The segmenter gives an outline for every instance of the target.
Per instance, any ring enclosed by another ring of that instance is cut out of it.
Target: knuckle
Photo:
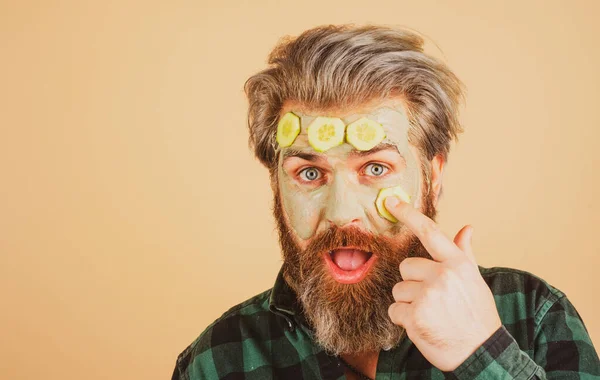
[[[418,315],[415,315],[415,318],[412,324],[412,328],[414,332],[420,336],[425,332],[428,330],[426,321]]]
[[[442,283],[446,283],[450,281],[451,280],[453,276],[453,272],[450,268],[443,266],[441,266],[438,270],[437,277],[437,281]]]
[[[431,286],[429,286],[421,290],[421,298],[426,301],[435,300],[438,296],[438,290]]]
[[[476,268],[471,261],[467,259],[463,259],[456,263],[456,268],[459,272],[460,273],[466,275],[473,275]]]
[[[398,300],[400,297],[402,293],[402,282],[398,282],[400,283],[395,284],[392,290],[392,293],[395,300]]]
[[[420,233],[424,236],[430,236],[434,235],[439,232],[439,226],[433,221],[429,219],[428,219],[422,223],[420,227]]]
[[[405,258],[399,265],[399,269],[401,274],[406,273],[406,271],[411,262],[411,258]]]
[[[391,319],[393,323],[397,324],[400,322],[398,314],[396,309],[397,305],[396,303],[392,303],[388,308],[388,315],[390,319]]]

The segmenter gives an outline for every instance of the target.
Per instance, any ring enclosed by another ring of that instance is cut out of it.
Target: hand
[[[389,306],[388,313],[393,323],[404,327],[408,336],[427,360],[441,371],[452,371],[462,363],[502,325],[491,290],[481,276],[471,248],[472,226],[466,225],[460,230],[452,242],[440,230],[437,224],[407,203],[394,196],[385,199],[385,206],[392,215],[414,232],[433,259],[413,257],[404,259],[399,267],[403,280],[394,286],[393,295],[396,302]]]

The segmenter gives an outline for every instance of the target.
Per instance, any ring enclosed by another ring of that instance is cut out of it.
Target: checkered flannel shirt
[[[388,351],[382,350],[378,357],[376,379],[600,379],[600,361],[583,321],[564,293],[530,273],[510,268],[486,268],[479,266],[480,272],[493,293],[502,324],[500,328],[454,371],[444,372],[431,365],[406,335],[397,346]],[[172,380],[226,379],[345,379],[344,366],[338,357],[327,354],[315,341],[308,323],[301,313],[295,293],[286,283],[280,272],[272,288],[230,309],[204,330],[177,358]]]

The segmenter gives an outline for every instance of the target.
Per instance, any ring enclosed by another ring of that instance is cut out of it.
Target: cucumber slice
[[[346,132],[346,140],[358,150],[369,150],[381,142],[386,136],[385,132],[381,124],[364,117],[348,125]]]
[[[316,151],[323,152],[338,145],[342,144],[344,140],[345,124],[340,118],[322,117],[318,117],[308,126],[308,140],[310,144]]]
[[[382,125],[375,121],[363,117],[348,125],[346,129],[346,140],[358,150],[369,150],[382,141],[385,137],[385,132]]]
[[[394,187],[386,188],[380,190],[376,199],[376,207],[380,215],[386,219],[394,223],[398,222],[397,218],[396,218],[385,208],[384,203],[385,198],[392,195],[398,196],[400,199],[408,203],[410,202],[410,197],[399,185]]]
[[[281,118],[278,124],[276,140],[281,147],[286,147],[291,145],[300,132],[300,121],[299,117],[291,112],[288,112]]]

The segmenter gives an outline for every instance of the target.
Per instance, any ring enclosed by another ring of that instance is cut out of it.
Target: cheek
[[[402,226],[402,222],[392,223],[381,215],[377,209],[376,205],[376,201],[381,190],[384,189],[399,186],[410,196],[411,204],[414,208],[420,201],[419,171],[415,166],[408,166],[403,172],[384,179],[375,185],[370,186],[362,191],[360,197],[357,197],[364,210],[366,217],[364,224],[367,229],[375,233],[392,237],[400,232]]]
[[[317,190],[310,192],[303,190],[292,184],[286,183],[282,183],[281,191],[282,201],[282,205],[289,222],[290,226],[302,240],[306,240],[314,235],[318,227],[320,215],[322,215],[324,210],[326,197],[323,191]]]
[[[421,165],[421,161],[417,158],[419,154],[418,150],[414,147],[410,145],[410,150],[412,154],[408,155],[406,174],[403,179],[403,184],[406,183],[406,188],[405,189],[411,196],[412,206],[418,209],[421,207],[423,186],[424,180]]]

